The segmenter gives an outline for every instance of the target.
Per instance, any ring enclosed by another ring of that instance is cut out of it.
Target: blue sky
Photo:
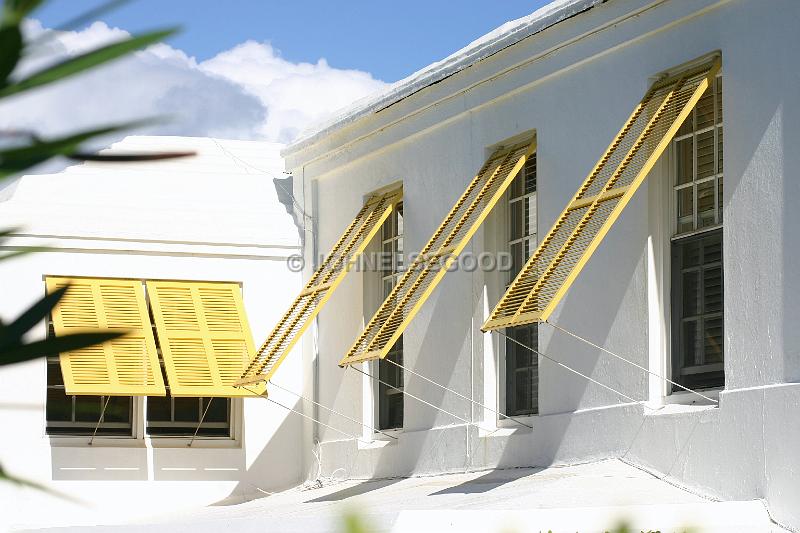
[[[177,24],[183,27],[183,33],[169,41],[171,45],[202,61],[249,39],[270,42],[283,58],[293,62],[315,62],[323,56],[334,68],[363,70],[384,81],[392,82],[444,57],[505,22],[526,15],[546,4],[549,0],[462,0],[457,2],[442,0],[411,0],[391,2],[376,0],[137,0],[99,18],[110,25],[134,32],[161,26]],[[52,27],[90,8],[102,4],[104,0],[52,0],[35,14],[47,26]]]

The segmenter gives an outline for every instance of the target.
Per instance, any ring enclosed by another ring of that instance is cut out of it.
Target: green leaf
[[[32,488],[57,497],[77,503],[81,503],[77,499],[35,482],[23,479],[9,474],[0,465],[0,481],[3,481],[15,484],[22,487]]]
[[[4,4],[4,24],[18,24],[34,10],[42,4],[43,0],[6,0]]]
[[[69,286],[60,288],[45,296],[24,312],[14,321],[0,329],[0,350],[7,347],[21,344],[21,340],[24,335],[46,317],[55,306],[61,299]]]
[[[124,336],[127,332],[99,332],[95,333],[77,333],[59,336],[27,344],[14,346],[0,350],[0,366],[27,361],[55,354],[97,345]]]
[[[104,3],[60,24],[53,28],[44,32],[38,37],[26,45],[30,46],[38,44],[49,39],[58,32],[73,30],[78,29],[99,19],[104,14],[120,7],[132,0],[110,0]]]
[[[56,156],[69,156],[76,151],[80,144],[92,138],[155,123],[154,119],[150,119],[94,129],[49,141],[37,141],[28,146],[18,147],[0,151],[0,179],[19,173],[30,167],[44,162]]]
[[[83,153],[74,153],[68,156],[70,159],[82,161],[109,162],[137,162],[156,161],[180,158],[189,157],[197,154],[193,151],[185,151],[183,152],[169,152],[151,153],[129,154],[105,154]]]
[[[0,261],[4,261],[15,258],[32,253],[46,251],[50,248],[44,247],[32,247],[21,250],[19,250],[3,254],[0,254]]]
[[[7,79],[16,66],[20,58],[22,49],[22,37],[20,29],[18,25],[0,26],[0,87],[4,87],[7,83]]]
[[[81,55],[69,59],[31,75],[24,79],[8,85],[0,90],[0,98],[6,97],[67,78],[129,54],[137,50],[157,43],[176,32],[176,28],[146,33],[104,46]]]

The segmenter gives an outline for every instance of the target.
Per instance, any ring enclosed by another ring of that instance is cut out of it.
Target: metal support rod
[[[633,403],[641,403],[641,402],[621,392],[594,379],[589,376],[578,371],[555,359],[513,338],[498,330],[495,330],[498,334],[527,349],[574,373],[593,383],[606,389]],[[652,410],[657,410],[643,403],[641,404],[646,408]]]
[[[370,444],[355,436],[329,425],[301,412],[280,403],[266,396],[264,396],[249,388],[242,385],[242,388],[250,392],[255,397],[259,397],[271,402],[287,410],[321,425],[357,441],[361,442],[365,444]]]
[[[711,398],[660,375],[630,360],[612,352],[611,351],[596,344],[549,321],[545,321],[545,323],[558,330],[572,337],[606,353],[620,360],[636,367],[660,379],[711,402],[717,404],[720,402]]]
[[[473,425],[490,433],[494,433],[498,429],[490,430],[482,427],[478,424],[473,423],[468,420],[443,409],[423,399],[409,393],[403,389],[400,389],[378,378],[351,365],[347,365],[347,368],[351,368],[356,371],[379,382],[392,389],[423,403],[460,421],[468,425]]]
[[[333,409],[325,406],[315,401],[305,397],[297,393],[283,387],[270,380],[268,383],[303,400],[307,401],[341,417],[381,434],[392,439],[397,440],[397,437],[391,435],[369,425],[359,421]]]
[[[191,447],[197,435],[206,415],[211,404],[214,398],[210,397],[208,402],[203,413],[194,433],[193,436],[187,446],[187,447]]]
[[[382,361],[388,362],[411,374],[416,376],[455,395],[471,402],[504,418],[509,419],[527,428],[533,429],[533,427],[519,420],[513,416],[507,415],[491,408],[473,399],[461,394],[456,391],[445,386],[418,373],[390,359],[387,358]]]
[[[89,442],[88,445],[92,445],[95,438],[97,432],[103,420],[106,409],[110,400],[111,396],[106,396],[106,401],[105,401],[99,418]]]

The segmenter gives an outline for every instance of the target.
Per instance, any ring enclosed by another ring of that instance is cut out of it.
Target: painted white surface
[[[793,67],[800,44],[800,3],[776,0],[768,8],[756,0],[612,0],[550,27],[381,110],[345,120],[318,137],[291,146],[283,153],[296,179],[296,192],[316,219],[315,249],[306,250],[307,255],[327,251],[371,191],[403,182],[406,251],[419,251],[486,157],[491,146],[532,130],[538,137],[538,227],[548,229],[639,100],[654,75],[701,56],[721,50],[724,76],[725,137],[724,241],[726,386],[717,409],[669,406],[657,411],[638,405],[621,405],[615,394],[540,360],[539,416],[533,419],[534,430],[506,429],[492,433],[461,424],[448,415],[405,397],[405,427],[398,441],[378,447],[359,446],[326,429],[306,425],[306,439],[320,435],[325,475],[341,468],[350,477],[382,477],[462,471],[466,469],[558,464],[615,457],[650,468],[676,482],[724,499],[765,499],[775,520],[800,529],[800,419],[793,415],[800,403],[800,284],[793,268],[800,259],[800,182],[797,178],[800,70]],[[588,264],[553,317],[558,324],[658,372],[664,371],[667,340],[657,298],[662,277],[654,236],[665,237],[648,214],[663,207],[657,189],[663,184],[665,163],[657,167]],[[499,338],[477,330],[503,290],[495,274],[456,272],[448,274],[403,335],[406,366],[479,401],[495,405],[494,369]],[[371,316],[364,303],[362,273],[350,274],[320,316],[316,344],[305,346],[306,390],[324,404],[358,418],[365,411],[362,375],[335,366]],[[541,325],[540,345],[546,353],[657,409],[667,402],[662,383],[640,371]],[[490,427],[496,420],[467,402],[407,374],[405,390],[459,416]],[[476,252],[492,249],[491,218],[467,249]],[[321,413],[324,423],[338,423],[334,417]]]
[[[263,499],[229,507],[216,507],[174,515],[156,520],[137,520],[103,527],[101,531],[188,532],[215,532],[226,529],[242,532],[295,532],[300,533],[341,531],[345,514],[356,512],[369,531],[419,532],[423,531],[538,532],[542,531],[591,533],[611,530],[625,519],[636,530],[685,531],[687,525],[704,532],[755,532],[783,531],[771,523],[763,503],[759,501],[717,502],[686,492],[622,462],[613,460],[559,468],[536,469],[526,468],[399,479],[341,482],[310,490],[292,489]],[[69,527],[70,532],[85,529]]]
[[[259,345],[299,289],[299,276],[287,270],[286,257],[299,251],[298,230],[279,201],[271,178],[281,173],[280,146],[267,143],[169,137],[131,137],[112,147],[113,152],[195,150],[197,157],[170,161],[121,165],[96,164],[76,165],[56,175],[23,177],[10,199],[0,204],[0,227],[21,227],[6,247],[48,245],[51,250],[0,263],[1,291],[0,318],[9,321],[44,294],[44,275],[228,281],[240,282],[255,343]],[[225,499],[242,499],[294,485],[304,477],[303,458],[297,445],[302,427],[295,415],[258,398],[237,401],[237,439],[232,441],[196,441],[190,449],[184,439],[99,439],[89,448],[86,438],[49,439],[45,434],[45,362],[36,361],[0,369],[0,462],[10,472],[81,500],[78,504],[0,483],[0,527],[85,524],[158,514],[210,504]],[[300,355],[286,360],[275,380],[291,390],[301,391]],[[294,407],[297,398],[276,390],[270,397]],[[45,335],[43,323],[32,332],[32,339]]]

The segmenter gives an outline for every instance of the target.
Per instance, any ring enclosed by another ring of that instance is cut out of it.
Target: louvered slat
[[[411,264],[339,365],[343,366],[362,361],[385,357],[453,263],[507,189],[530,155],[534,153],[536,145],[535,141],[498,150],[490,156],[415,260]]]
[[[239,286],[234,283],[227,283],[160,281],[148,281],[146,285],[155,321],[171,395],[177,397],[226,397],[249,396],[253,393],[233,386],[251,360],[255,352]],[[260,393],[265,390],[263,386],[250,387]]]
[[[654,83],[556,222],[527,262],[482,327],[484,331],[544,321],[548,318],[663,152],[678,129],[711,83],[719,68],[719,62],[715,61],[675,77],[658,81]]]
[[[166,393],[159,365],[158,357],[141,282],[137,280],[129,280],[47,277],[46,282],[47,291],[52,292],[69,284],[69,288],[51,314],[56,335],[87,331],[128,331],[126,336],[99,345],[60,354],[60,363],[67,394],[125,396],[141,395],[162,396]]]
[[[401,198],[401,193],[391,193],[370,198],[344,232],[321,265],[315,272],[270,334],[238,382],[243,385],[267,381],[272,377],[280,364],[287,356],[342,281],[353,264],[363,252]]]

